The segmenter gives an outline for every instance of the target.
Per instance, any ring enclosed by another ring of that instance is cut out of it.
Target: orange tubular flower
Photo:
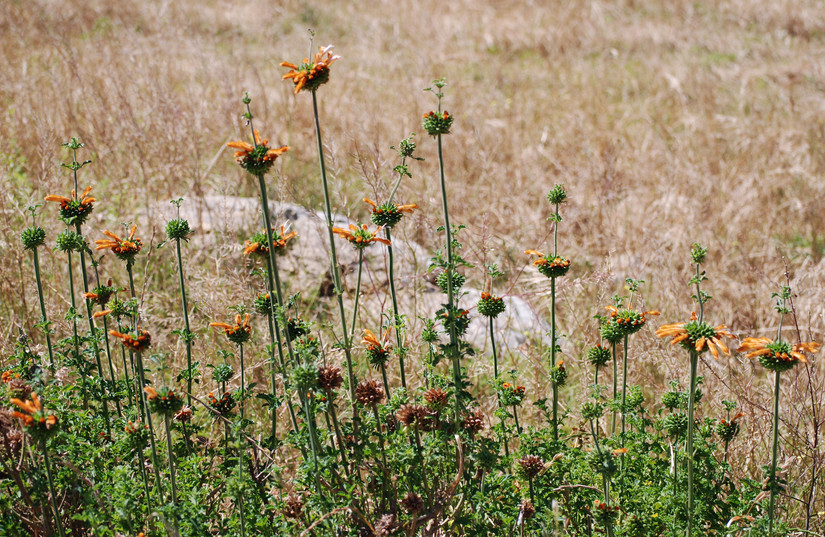
[[[763,367],[775,371],[785,371],[790,369],[798,362],[807,363],[807,359],[802,352],[815,353],[820,349],[820,344],[816,342],[797,343],[793,345],[783,341],[774,341],[768,338],[757,338],[749,337],[744,339],[736,352],[745,352],[747,358],[758,358]]]
[[[249,326],[250,314],[245,314],[243,321],[240,314],[236,314],[235,319],[235,324],[233,325],[221,322],[214,322],[210,323],[210,326],[217,328],[223,329],[228,339],[236,344],[241,345],[247,341],[248,341],[251,335],[251,327]]]
[[[722,337],[734,338],[725,325],[720,325],[713,327],[704,322],[699,322],[695,312],[691,312],[691,321],[664,325],[655,331],[656,337],[673,337],[671,344],[680,344],[688,350],[692,350],[700,354],[709,349],[714,358],[718,359],[720,350],[726,355],[730,356],[730,351],[722,341]]]
[[[71,191],[71,198],[67,197],[55,195],[48,195],[43,199],[46,201],[60,203],[60,216],[65,219],[74,223],[78,223],[83,224],[88,216],[93,211],[93,203],[97,201],[96,198],[90,197],[91,185],[84,190],[82,195],[78,198],[74,190]]]
[[[357,249],[363,249],[375,242],[380,242],[391,246],[391,241],[375,236],[382,228],[377,228],[374,232],[369,232],[366,224],[359,227],[351,223],[347,229],[333,227],[332,232],[347,240]]]
[[[136,333],[123,334],[114,330],[110,330],[109,334],[121,340],[122,344],[131,351],[139,353],[147,349],[151,344],[151,337],[148,331],[137,329]]]
[[[405,213],[410,214],[419,207],[415,204],[406,204],[402,205],[391,203],[385,203],[380,205],[365,197],[363,201],[371,206],[371,219],[374,224],[387,228],[392,228],[401,220]]]
[[[367,347],[367,357],[370,363],[377,369],[386,364],[389,358],[391,347],[389,340],[390,328],[387,329],[381,341],[368,329],[364,329],[364,336],[361,342]]]
[[[286,67],[291,70],[281,78],[285,80],[290,79],[295,86],[294,94],[298,94],[302,90],[315,91],[329,80],[330,67],[340,56],[332,54],[332,44],[325,47],[319,47],[319,52],[315,53],[311,64],[308,58],[305,58],[300,66],[290,62],[285,61],[280,64],[282,67]]]
[[[237,150],[234,154],[237,163],[243,168],[254,175],[261,175],[266,173],[274,163],[276,159],[290,149],[287,145],[279,148],[268,148],[268,139],[261,139],[258,130],[253,130],[254,144],[239,140],[227,143],[226,145]]]
[[[96,245],[96,250],[102,250],[109,249],[119,258],[130,263],[134,262],[134,258],[141,249],[142,243],[141,239],[135,237],[136,225],[131,226],[127,239],[123,239],[108,230],[104,230],[104,234],[109,239],[99,239],[95,241]]]
[[[244,255],[257,254],[264,256],[268,255],[269,250],[266,246],[267,238],[265,231],[262,231],[255,234],[245,242]],[[294,230],[287,233],[285,225],[280,225],[280,231],[273,228],[272,243],[276,253],[283,253],[286,249],[288,241],[294,238],[298,235]]]
[[[57,418],[52,414],[47,414],[42,407],[39,398],[36,393],[31,393],[31,401],[25,401],[15,398],[10,399],[10,402],[19,408],[23,412],[17,411],[13,411],[13,416],[22,420],[23,424],[31,435],[39,438],[45,438],[51,433],[53,428],[57,425]]]
[[[524,254],[537,256],[539,258],[534,260],[532,264],[537,267],[538,271],[543,275],[549,278],[553,278],[565,275],[570,267],[570,261],[567,257],[559,255],[546,255],[536,250],[526,250]]]

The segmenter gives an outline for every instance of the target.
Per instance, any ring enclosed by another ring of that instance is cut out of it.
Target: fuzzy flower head
[[[262,315],[269,315],[272,311],[272,302],[269,293],[261,292],[256,297],[253,304],[253,307],[256,312]]]
[[[14,411],[13,416],[22,420],[24,426],[27,433],[37,440],[44,440],[56,431],[58,420],[53,414],[48,414],[42,407],[39,399],[36,393],[31,393],[31,400],[21,400],[13,397],[10,402],[19,408],[19,411]]]
[[[210,407],[223,416],[229,415],[236,405],[236,402],[229,392],[225,392],[221,398],[217,398],[211,391],[207,396]]]
[[[251,336],[251,328],[249,324],[250,315],[246,313],[242,320],[241,314],[236,314],[235,319],[235,324],[231,325],[226,323],[218,322],[214,322],[210,323],[210,326],[224,330],[227,337],[231,342],[241,345],[248,341]]]
[[[734,417],[729,420],[723,419],[720,420],[716,427],[716,433],[724,442],[728,443],[733,440],[740,430],[740,426],[738,420],[744,416],[744,414],[740,412],[735,415]]]
[[[519,468],[521,472],[527,479],[531,480],[536,477],[545,469],[544,462],[540,457],[533,455],[530,455],[518,460]]]
[[[103,307],[105,307],[111,298],[113,294],[119,290],[117,287],[112,286],[112,281],[110,278],[107,283],[108,284],[96,286],[91,292],[82,294],[85,298]]]
[[[405,213],[410,214],[419,207],[415,204],[409,204],[401,205],[388,202],[380,205],[365,197],[363,201],[372,206],[371,213],[371,221],[376,225],[380,227],[392,228],[400,222]]]
[[[86,248],[86,242],[83,236],[70,229],[67,228],[57,235],[56,244],[58,250],[68,253],[73,252],[79,252]]]
[[[377,369],[386,364],[391,353],[392,347],[388,340],[390,331],[388,327],[380,341],[369,329],[364,329],[364,336],[361,342],[366,347],[367,357],[371,365]]]
[[[618,326],[625,335],[630,335],[635,333],[643,328],[647,320],[646,316],[657,316],[661,314],[657,311],[647,311],[641,312],[631,309],[624,309],[620,310],[614,306],[609,305],[605,307],[610,313],[611,318]]]
[[[33,250],[45,244],[46,232],[42,227],[36,226],[25,228],[21,235],[21,241],[23,244],[25,249]]]
[[[498,382],[497,389],[500,402],[503,407],[515,406],[521,406],[526,396],[526,390],[525,386],[517,385],[499,380]]]
[[[168,240],[181,240],[188,241],[189,237],[193,232],[187,220],[178,218],[168,221],[165,230]]]
[[[182,398],[171,389],[167,387],[162,387],[157,390],[148,386],[143,389],[147,395],[149,409],[154,413],[170,417],[173,417],[183,406],[184,402]]]
[[[267,236],[265,231],[261,231],[256,233],[245,242],[244,255],[255,255],[264,258],[268,258],[269,249],[267,246]],[[297,231],[286,231],[286,226],[282,225],[279,230],[272,227],[272,243],[275,253],[280,255],[285,253],[288,245],[289,241],[297,236]]]
[[[380,382],[376,380],[367,380],[358,384],[356,388],[356,400],[364,406],[371,406],[380,403],[384,398],[385,394]]]
[[[551,368],[550,375],[551,381],[557,386],[565,386],[568,377],[568,373],[563,360],[558,362],[555,366]]]
[[[325,47],[319,47],[311,62],[308,58],[304,58],[300,65],[285,61],[280,64],[283,67],[290,68],[289,72],[282,76],[283,80],[291,79],[295,87],[294,92],[296,95],[302,90],[314,92],[322,85],[329,81],[330,71],[330,66],[341,57],[332,53],[333,45],[329,45]]]
[[[358,250],[365,248],[376,242],[380,242],[391,246],[391,241],[375,236],[382,228],[378,228],[372,232],[369,231],[366,224],[359,226],[350,224],[348,229],[333,227],[332,231],[352,244]]]
[[[449,134],[454,118],[446,111],[443,112],[431,111],[423,115],[423,126],[427,133],[433,136],[436,136],[444,134]]]
[[[466,281],[466,277],[455,270],[445,270],[440,272],[436,279],[436,283],[444,294],[448,294],[451,285],[453,293],[457,294]]]
[[[321,389],[330,394],[340,388],[343,383],[343,377],[341,369],[339,367],[329,366],[319,366],[317,375],[318,381],[318,385]]]
[[[93,205],[97,200],[89,195],[91,189],[91,185],[84,190],[82,195],[78,198],[74,190],[71,193],[71,197],[67,197],[55,195],[48,195],[43,199],[50,202],[56,202],[60,204],[59,212],[61,219],[70,224],[83,224],[86,220],[93,210]]]
[[[720,350],[726,355],[730,356],[730,351],[722,341],[722,338],[734,338],[725,325],[712,326],[704,322],[700,322],[694,312],[691,313],[691,321],[687,322],[662,325],[654,334],[659,338],[672,337],[671,345],[679,343],[685,348],[700,354],[709,349],[714,358],[718,359]]]
[[[486,292],[481,292],[481,298],[477,305],[478,311],[482,316],[495,318],[504,311],[506,307],[503,297],[494,296]]]
[[[137,226],[132,224],[126,239],[122,239],[117,235],[107,230],[102,233],[109,239],[99,239],[95,241],[96,245],[96,250],[102,250],[109,249],[120,259],[126,262],[133,265],[135,256],[140,252],[142,245],[141,239],[135,237]]]
[[[127,448],[131,451],[139,451],[144,449],[149,443],[150,437],[149,424],[141,424],[141,421],[135,422],[129,421],[124,428],[124,442]]]
[[[436,312],[436,316],[440,321],[445,332],[449,333],[453,328],[458,336],[463,336],[469,326],[471,320],[469,316],[469,311],[458,307],[454,305],[444,304],[443,307]]]
[[[792,344],[782,341],[774,341],[768,338],[757,338],[747,337],[736,351],[747,353],[746,358],[758,358],[761,365],[767,369],[779,372],[790,370],[799,362],[806,363],[807,360],[803,352],[816,353],[819,349],[821,344],[814,342]]]
[[[290,149],[287,145],[279,148],[268,148],[268,139],[261,139],[257,130],[254,130],[254,145],[241,140],[226,143],[227,147],[235,149],[234,157],[239,165],[248,172],[253,175],[259,176],[267,173],[274,163],[276,159]]]
[[[589,349],[587,353],[587,359],[590,364],[598,368],[605,367],[612,357],[609,349],[601,344],[597,344],[597,345]]]
[[[570,261],[567,257],[558,255],[547,255],[535,250],[526,250],[525,254],[539,257],[533,263],[541,274],[549,278],[554,278],[563,276],[568,272],[570,265]]]
[[[289,317],[286,321],[286,328],[285,330],[286,336],[290,342],[294,341],[299,338],[308,335],[311,331],[311,324],[300,317]]]
[[[117,330],[110,330],[109,334],[121,340],[123,345],[132,352],[142,352],[149,348],[151,344],[151,337],[148,331],[137,329],[137,331],[124,334],[116,331]]]

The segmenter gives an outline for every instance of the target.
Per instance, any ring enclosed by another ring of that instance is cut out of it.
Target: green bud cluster
[[[45,238],[46,234],[44,229],[38,226],[34,226],[25,229],[20,236],[25,249],[33,250],[36,248],[45,244]]]

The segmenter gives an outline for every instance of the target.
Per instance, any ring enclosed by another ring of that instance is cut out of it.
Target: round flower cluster
[[[567,257],[559,255],[547,255],[535,250],[528,250],[524,253],[538,256],[538,259],[533,261],[533,265],[536,266],[539,272],[546,277],[553,278],[564,276],[568,271],[570,267],[570,261]]]
[[[135,423],[130,420],[124,430],[125,434],[124,443],[129,451],[141,451],[148,445],[150,433],[148,424],[143,424],[142,427],[140,422]]]
[[[431,111],[423,116],[423,126],[427,133],[433,136],[445,134],[449,134],[454,118],[446,111],[440,113],[435,111]]]
[[[209,393],[207,397],[210,405],[213,409],[221,415],[224,416],[228,415],[236,407],[236,402],[230,392],[225,392],[220,399],[216,398],[213,393]]]
[[[448,405],[448,394],[440,388],[431,388],[424,393],[424,399],[428,408],[435,413],[442,411]]]
[[[663,405],[670,410],[673,410],[679,407],[683,404],[684,396],[683,392],[673,391],[669,391],[662,394],[661,400]]]
[[[103,307],[105,307],[111,298],[111,296],[119,289],[111,285],[112,283],[111,278],[106,285],[98,285],[89,293],[85,293],[84,297],[95,303]]]
[[[268,140],[260,138],[258,131],[254,129],[253,133],[254,139],[254,145],[241,140],[227,143],[226,145],[237,150],[234,154],[237,163],[252,175],[259,176],[266,174],[273,165],[277,158],[289,150],[289,146],[283,146],[279,148],[268,148]]]
[[[162,387],[157,390],[151,387],[145,387],[144,390],[147,395],[149,409],[154,413],[171,417],[181,409],[184,403],[183,398],[179,397],[173,390],[167,387]]]
[[[234,369],[230,364],[226,363],[222,363],[214,367],[213,372],[213,377],[216,382],[220,383],[224,383],[230,381],[234,374]]]
[[[236,314],[234,326],[226,323],[218,322],[214,322],[210,323],[210,326],[223,329],[228,339],[235,344],[241,345],[247,342],[251,336],[251,328],[249,324],[250,315],[246,313],[242,321],[241,314]]]
[[[192,231],[187,220],[177,218],[179,219],[174,219],[168,222],[165,229],[167,236],[169,240],[187,240]]]
[[[694,313],[692,313],[690,322],[668,324],[661,326],[656,332],[656,337],[672,337],[671,345],[678,343],[688,350],[701,354],[708,350],[717,359],[720,349],[724,354],[729,355],[729,351],[722,341],[723,337],[734,338],[724,325],[714,327],[704,322],[700,322]]]
[[[598,450],[594,450],[589,453],[588,462],[591,468],[596,472],[609,478],[613,476],[617,473],[618,469],[613,453],[606,451],[599,452]]]
[[[517,461],[519,465],[522,474],[529,480],[531,480],[539,475],[541,471],[545,469],[544,462],[540,457],[533,455],[529,455]]]
[[[304,59],[300,66],[293,63],[284,61],[280,65],[291,70],[281,78],[292,80],[295,87],[294,93],[296,94],[303,90],[314,92],[322,85],[329,81],[331,64],[338,60],[339,56],[332,53],[332,44],[325,47],[319,47],[319,51],[315,53],[312,62],[307,58]]]
[[[292,381],[299,391],[304,392],[314,389],[318,387],[319,373],[317,367],[311,364],[303,364],[294,367],[292,373]]]
[[[757,338],[747,337],[736,351],[741,352],[746,352],[748,358],[758,357],[761,365],[767,369],[778,372],[783,372],[790,369],[799,362],[808,362],[803,352],[815,353],[819,350],[820,344],[815,342],[799,343],[792,345],[783,341],[773,341],[768,338]]]
[[[605,367],[611,358],[610,350],[600,344],[598,344],[588,350],[587,357],[588,362],[598,368]]]
[[[484,416],[482,411],[478,410],[474,412],[467,414],[462,421],[462,428],[466,431],[473,433],[481,432],[484,428]]]
[[[441,309],[436,312],[437,315],[440,319],[445,332],[450,333],[448,332],[453,328],[458,336],[463,336],[465,333],[470,323],[469,312],[468,310],[460,309],[455,306],[444,305]]]
[[[612,344],[614,344],[622,340],[625,334],[625,333],[621,326],[612,318],[603,319],[600,325],[599,329],[602,339]]]
[[[737,420],[744,415],[740,413],[735,416],[730,421],[723,419],[717,424],[716,431],[717,435],[726,443],[730,442],[740,431],[740,426]]]
[[[310,324],[299,317],[289,317],[286,322],[286,335],[290,342],[295,340],[310,333]]]
[[[25,228],[21,235],[21,240],[25,249],[29,249],[33,250],[45,243],[46,234],[44,229],[38,226]]]
[[[329,394],[340,388],[343,383],[343,378],[341,368],[330,366],[320,366],[317,374],[318,382],[318,386]]]
[[[65,229],[58,235],[56,240],[57,248],[61,251],[68,253],[75,251],[78,252],[86,248],[86,244],[85,239],[77,233],[69,229]]]
[[[620,507],[617,505],[612,506],[595,499],[593,511],[594,519],[603,526],[613,525],[613,523],[617,520],[620,513]]]
[[[107,239],[99,239],[95,241],[97,250],[109,249],[120,259],[127,262],[127,264],[132,264],[136,255],[140,252],[142,245],[142,240],[134,236],[138,226],[132,225],[126,239],[122,239],[117,235],[107,230],[103,232]]]
[[[455,295],[466,281],[466,277],[458,272],[450,271],[451,276],[448,279],[448,271],[446,270],[440,273],[436,279],[436,283],[443,293],[447,294],[449,290],[448,288],[451,279],[452,291]]]
[[[120,333],[114,330],[110,330],[109,334],[120,339],[121,339],[123,345],[131,351],[134,352],[142,352],[147,349],[148,349],[151,344],[151,336],[147,331],[138,329],[135,333],[130,332],[126,334]]]
[[[590,402],[588,401],[583,404],[581,408],[582,416],[585,420],[589,420],[598,419],[603,415],[604,410],[603,405],[597,402]]]
[[[505,311],[506,306],[502,297],[491,295],[490,293],[482,292],[481,294],[481,298],[477,305],[478,311],[483,316],[495,318],[501,313]]]
[[[411,204],[401,205],[388,202],[380,205],[367,198],[363,200],[372,207],[371,212],[371,221],[378,226],[388,228],[392,228],[399,223],[405,213],[411,213],[417,208],[417,204]]]
[[[256,297],[253,304],[253,307],[257,313],[264,315],[270,315],[272,307],[272,302],[268,293],[260,292]]]
[[[245,255],[253,254],[263,258],[268,258],[269,250],[267,246],[267,236],[265,231],[259,231],[246,240],[244,252]],[[293,230],[294,231],[286,232],[286,226],[282,225],[280,229],[272,228],[272,244],[277,255],[283,255],[286,251],[290,241],[297,236],[297,232]]]
[[[564,361],[560,361],[551,369],[550,374],[551,381],[557,386],[564,386],[568,377],[568,373],[564,364]]]
[[[678,438],[684,435],[688,427],[688,418],[683,412],[673,412],[664,419],[663,427],[669,436],[674,438]]]
[[[68,224],[78,224],[82,225],[86,220],[93,210],[93,203],[98,200],[89,196],[91,189],[91,185],[85,189],[82,195],[78,198],[73,189],[70,198],[54,195],[49,195],[45,197],[45,201],[57,202],[60,203],[59,215]]]
[[[498,388],[500,404],[505,407],[512,406],[520,406],[524,401],[526,394],[526,390],[525,386],[517,386],[507,382],[502,382]]]
[[[40,441],[46,439],[54,433],[57,429],[58,420],[55,415],[47,413],[42,407],[39,399],[36,393],[31,393],[31,400],[22,400],[15,398],[10,399],[11,403],[20,409],[11,413],[14,417],[19,418],[22,422],[26,432],[36,440]]]
[[[370,380],[366,381],[363,381],[356,386],[356,400],[361,404],[365,406],[371,406],[380,403],[384,398],[384,391],[379,381],[375,380]]]

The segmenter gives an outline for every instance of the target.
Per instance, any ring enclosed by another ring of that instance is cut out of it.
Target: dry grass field
[[[771,296],[790,276],[798,325],[786,321],[786,338],[823,341],[825,330],[825,14],[819,1],[503,1],[401,2],[285,1],[117,2],[98,0],[4,0],[0,2],[0,326],[0,366],[21,329],[35,334],[39,313],[29,253],[18,245],[28,205],[71,189],[61,142],[77,135],[93,163],[82,170],[81,181],[100,200],[86,228],[92,237],[146,214],[155,227],[139,230],[145,245],[165,238],[157,207],[174,198],[221,194],[256,197],[258,187],[234,162],[224,143],[246,136],[240,99],[246,90],[253,99],[256,127],[274,143],[293,148],[278,163],[270,192],[279,200],[321,209],[311,101],[281,81],[283,60],[296,61],[308,54],[307,27],[316,31],[316,45],[332,43],[341,58],[319,98],[337,211],[364,220],[368,214],[361,198],[386,195],[396,157],[390,146],[415,131],[419,157],[399,196],[422,207],[399,234],[431,251],[438,247],[441,206],[435,143],[421,131],[420,117],[434,106],[433,95],[421,91],[437,77],[447,78],[445,105],[456,121],[444,147],[452,222],[466,224],[464,256],[478,265],[467,276],[479,288],[485,260],[498,262],[508,275],[507,294],[527,298],[541,315],[548,315],[547,280],[536,275],[523,251],[552,244],[546,191],[563,182],[570,195],[559,237],[561,251],[573,261],[571,273],[560,285],[559,319],[573,386],[584,386],[592,373],[580,353],[598,340],[596,316],[628,276],[644,280],[644,307],[663,313],[652,325],[685,320],[691,311],[689,247],[696,240],[708,247],[708,320],[728,325],[738,336],[774,336],[777,324]],[[825,373],[820,356],[783,377],[781,458],[794,498],[782,500],[789,519],[821,532],[825,527]],[[757,476],[770,457],[771,378],[765,370],[737,355],[701,365],[706,387],[699,415],[721,417],[721,399],[736,399],[744,413],[742,434],[731,449],[742,475]],[[190,248],[186,262],[195,308],[192,321],[201,337],[211,342],[206,323],[250,295],[249,267],[220,247]],[[170,330],[181,325],[173,255],[164,249],[138,260],[139,280],[148,282],[141,301],[155,327],[157,346],[181,361],[184,350]],[[631,367],[635,382],[658,393],[670,379],[687,377],[687,356],[646,331],[635,339]],[[42,255],[49,314],[56,321],[65,315],[65,257],[50,250]],[[547,372],[537,349],[512,349],[505,361],[529,372],[529,393],[546,393]],[[325,299],[313,300],[319,277],[290,276],[321,310]],[[52,238],[60,229],[49,206],[40,218]],[[573,410],[587,394],[571,390],[562,401]],[[105,260],[102,271],[123,279],[121,265]]]

